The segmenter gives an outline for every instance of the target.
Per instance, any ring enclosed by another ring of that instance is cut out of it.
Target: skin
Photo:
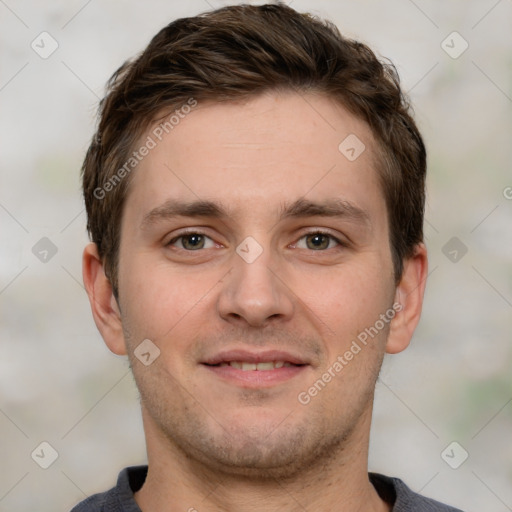
[[[118,355],[128,354],[140,393],[148,454],[148,478],[135,498],[142,510],[265,511],[325,510],[350,512],[391,510],[391,506],[381,500],[368,479],[367,458],[374,388],[384,354],[400,352],[407,347],[420,316],[427,269],[426,249],[422,243],[405,263],[399,286],[395,286],[385,203],[373,159],[375,142],[368,126],[323,95],[270,92],[242,102],[200,104],[146,156],[134,172],[122,219],[119,270],[119,304],[114,298],[95,245],[90,243],[84,250],[83,274],[95,321],[108,347]],[[307,363],[296,375],[268,386],[226,379],[201,363],[222,350],[241,347],[250,351],[277,349],[300,355]],[[297,396],[308,389],[350,348],[357,335],[374,324],[396,302],[404,308],[304,406]],[[302,198],[316,203],[339,198],[364,212],[363,217],[310,215],[299,218],[278,218],[283,205]],[[230,212],[226,217],[152,217],[152,221],[143,222],[148,213],[168,201],[196,201],[200,199],[222,203]],[[356,134],[367,149],[352,163],[337,148],[348,134]],[[161,353],[148,367],[133,355],[143,339],[150,339]],[[263,252],[250,264],[235,251],[247,236],[256,240]],[[207,238],[178,238],[185,228]],[[314,238],[319,229],[333,237]]]

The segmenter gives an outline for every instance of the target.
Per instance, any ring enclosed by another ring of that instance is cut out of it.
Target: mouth
[[[283,383],[295,377],[304,371],[310,366],[309,362],[299,356],[284,351],[274,351],[256,352],[241,350],[232,350],[220,353],[201,363],[204,367],[216,376],[226,382],[246,388],[268,387]]]
[[[239,361],[230,361],[228,362],[222,362],[215,366],[223,367],[230,366],[234,368],[239,369],[243,371],[268,371],[285,367],[299,366],[291,363],[287,361],[272,361],[255,363],[251,362]]]

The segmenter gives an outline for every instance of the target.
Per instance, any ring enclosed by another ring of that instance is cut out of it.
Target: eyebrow
[[[290,204],[284,204],[282,208],[279,220],[283,220],[287,218],[301,218],[313,216],[342,218],[359,223],[371,225],[370,216],[366,211],[350,202],[342,199],[328,199],[321,202],[314,202],[301,198]]]
[[[290,218],[303,218],[315,216],[335,218],[341,218],[364,225],[371,226],[370,216],[367,212],[347,200],[339,199],[329,199],[319,202],[315,202],[301,198],[291,203],[283,203],[281,207],[278,222]],[[140,226],[143,231],[159,221],[168,220],[177,217],[227,219],[234,216],[233,210],[213,201],[204,200],[186,201],[170,199],[148,212],[144,217]]]

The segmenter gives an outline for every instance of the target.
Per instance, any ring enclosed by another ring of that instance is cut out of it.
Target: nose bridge
[[[233,266],[232,270],[224,281],[225,285],[219,297],[219,314],[225,319],[242,319],[254,326],[266,324],[270,318],[287,318],[293,313],[293,303],[290,292],[283,284],[276,270],[279,268],[278,255],[272,253],[269,244],[260,244],[254,237],[246,237],[237,247],[233,257]]]

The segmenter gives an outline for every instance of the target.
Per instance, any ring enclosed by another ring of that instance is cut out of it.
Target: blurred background
[[[87,240],[78,171],[94,129],[96,108],[107,79],[125,59],[141,51],[156,32],[169,21],[233,3],[213,0],[122,2],[111,0],[0,0],[0,179],[0,354],[0,511],[30,512],[68,511],[79,499],[114,486],[120,468],[145,462],[145,448],[137,394],[126,360],[109,353],[96,329],[81,279],[81,252]],[[402,478],[413,490],[471,512],[501,512],[512,509],[512,0],[391,0],[291,1],[289,5],[333,20],[344,34],[362,41],[395,63],[410,97],[429,152],[428,199],[425,230],[430,256],[430,272],[422,320],[408,351],[386,358],[377,389],[369,469]]]

